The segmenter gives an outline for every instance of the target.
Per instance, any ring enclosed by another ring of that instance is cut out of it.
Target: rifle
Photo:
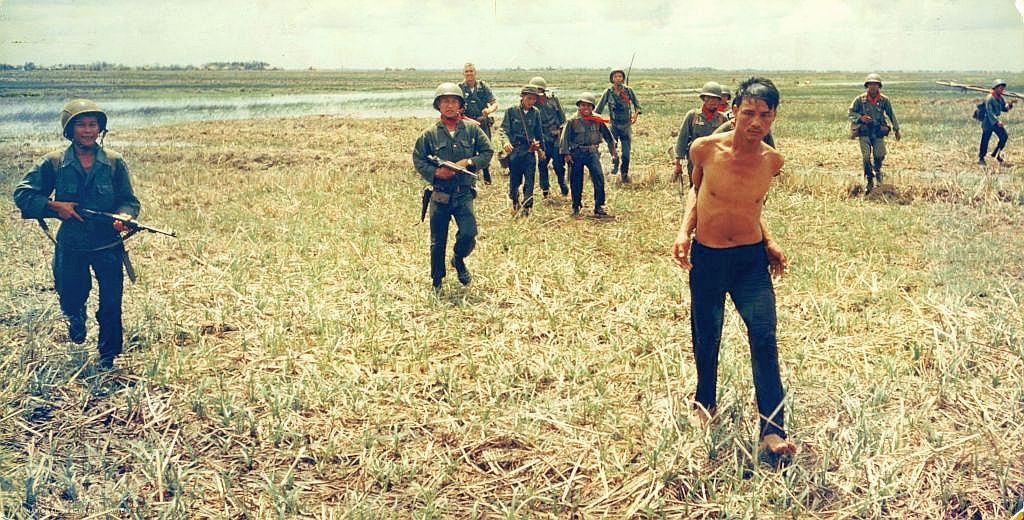
[[[138,232],[143,231],[160,234],[172,237],[177,237],[174,231],[163,230],[143,224],[131,217],[126,217],[105,212],[102,212],[84,208],[76,208],[76,211],[83,216],[108,218],[115,221],[121,222],[130,231],[122,238],[126,238]]]
[[[992,90],[991,89],[967,84],[961,84],[946,80],[934,82],[939,85],[955,88],[959,88],[962,92],[973,91],[988,93]],[[1004,91],[1002,95],[1024,101],[1024,94],[1008,91]]]
[[[628,86],[629,80],[630,72],[635,59],[636,52],[633,53],[633,54],[628,68],[624,79],[624,84]]]
[[[421,224],[425,219],[425,218],[433,191],[432,186],[425,188],[422,195],[421,206]]]
[[[458,165],[454,162],[443,160],[434,155],[427,155],[426,160],[436,167],[445,167],[460,173],[468,175],[475,179],[479,176],[466,168]]]

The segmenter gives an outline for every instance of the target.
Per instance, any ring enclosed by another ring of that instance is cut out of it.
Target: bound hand
[[[688,235],[678,237],[673,248],[673,257],[676,264],[681,268],[685,270],[689,270],[693,268],[689,256],[692,243],[692,238]]]
[[[47,201],[47,206],[58,214],[58,217],[62,220],[67,220],[70,218],[75,218],[76,220],[84,222],[84,219],[76,212],[75,208],[78,204],[77,202]]]
[[[677,162],[675,163],[674,174],[677,175],[681,175],[682,171],[682,166],[681,162]]]

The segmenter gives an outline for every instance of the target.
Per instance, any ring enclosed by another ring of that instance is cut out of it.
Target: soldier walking
[[[549,197],[550,181],[548,170],[548,163],[550,162],[555,173],[562,196],[568,195],[569,191],[565,178],[565,164],[563,156],[559,153],[558,146],[562,129],[566,121],[566,117],[558,99],[553,93],[547,89],[547,83],[543,77],[538,76],[530,79],[530,84],[537,88],[539,95],[536,107],[540,110],[543,139],[544,156],[539,162],[538,167],[540,187],[544,198]]]
[[[595,203],[594,216],[600,218],[610,217],[604,208],[605,200],[604,179],[600,158],[599,145],[602,140],[606,142],[613,161],[619,158],[612,133],[606,125],[607,120],[593,115],[595,99],[595,94],[584,91],[575,102],[579,112],[566,123],[559,141],[559,152],[570,166],[569,179],[571,193],[573,217],[579,217],[582,202],[583,174],[584,166],[589,171],[594,190]]]
[[[464,66],[464,81],[458,85],[462,91],[465,102],[464,115],[478,122],[489,140],[491,137],[494,120],[491,114],[497,110],[498,104],[489,86],[482,80],[477,80],[475,65],[467,62]],[[482,170],[484,183],[490,185],[492,181],[489,164],[484,164]]]
[[[99,294],[99,304],[95,316],[99,326],[98,345],[100,367],[110,369],[123,347],[122,301],[123,293],[123,265],[127,260],[120,232],[127,231],[123,223],[83,218],[78,210],[85,209],[116,214],[120,217],[136,218],[141,204],[134,194],[127,166],[121,154],[101,146],[102,140],[107,131],[107,115],[94,101],[78,98],[65,104],[61,116],[63,136],[72,142],[66,150],[50,152],[34,165],[13,192],[13,198],[23,217],[37,219],[49,234],[43,218],[59,218],[62,222],[56,237],[52,268],[61,311],[67,320],[69,340],[79,345],[86,341],[86,305],[91,288],[90,267],[95,275]]]
[[[624,71],[617,69],[610,72],[609,77],[612,86],[605,90],[596,108],[596,113],[602,114],[607,105],[610,109],[611,131],[615,139],[620,143],[621,167],[621,182],[626,183],[630,182],[629,173],[631,150],[631,128],[643,111],[633,89],[624,84],[625,78]],[[618,175],[620,168],[620,159],[613,158],[611,175]]]
[[[503,150],[509,158],[509,197],[512,202],[513,214],[528,216],[533,205],[533,195],[538,155],[543,159],[544,153],[540,139],[542,134],[540,111],[535,107],[539,91],[533,85],[526,85],[521,90],[521,100],[518,105],[507,109],[502,122],[501,131]],[[522,199],[520,199],[520,185],[522,185]]]
[[[710,81],[705,83],[701,90],[700,97],[703,105],[699,108],[690,110],[684,117],[682,124],[678,133],[675,151],[675,168],[672,181],[677,182],[681,181],[682,161],[685,157],[687,162],[688,186],[692,186],[692,179],[693,163],[689,154],[689,148],[696,139],[710,135],[720,126],[727,121],[726,115],[719,111],[722,95],[722,87],[716,82]]]
[[[991,156],[995,158],[1002,164],[1003,160],[1001,153],[1008,139],[1008,133],[999,117],[1003,112],[1007,112],[1013,108],[1014,102],[1007,103],[1002,95],[1008,85],[1002,80],[994,80],[990,94],[986,98],[984,105],[985,109],[984,117],[981,121],[982,133],[979,149],[979,165],[985,165],[985,156],[987,152],[991,136],[994,132],[998,138],[998,143]]]
[[[862,156],[862,164],[866,182],[866,192],[871,192],[876,182],[880,185],[883,181],[882,164],[886,155],[885,138],[892,129],[897,142],[901,139],[901,133],[889,99],[881,93],[882,81],[878,74],[872,73],[866,77],[864,84],[866,92],[856,97],[849,108],[849,118],[851,122],[851,138],[858,137]],[[888,116],[889,124],[885,123]]]
[[[412,155],[415,168],[422,178],[433,186],[429,202],[430,234],[431,238],[430,255],[432,286],[435,293],[439,292],[446,274],[445,253],[450,222],[453,218],[458,228],[455,239],[452,264],[462,285],[471,284],[471,275],[464,260],[474,249],[477,226],[472,203],[476,195],[473,177],[444,166],[437,166],[429,157],[434,156],[444,161],[449,161],[472,171],[481,170],[489,163],[493,155],[490,141],[479,125],[465,122],[461,117],[465,102],[461,88],[453,83],[441,83],[435,91],[433,106],[440,114],[440,120],[425,130],[416,141]]]

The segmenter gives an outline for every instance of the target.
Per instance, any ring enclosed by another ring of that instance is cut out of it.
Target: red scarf
[[[713,109],[709,111],[702,107],[702,112],[704,116],[706,121],[711,121],[714,117],[717,112],[717,108]]]
[[[876,96],[872,97],[869,93],[866,97],[868,101],[868,102],[874,105],[877,105],[881,98],[881,93],[879,92]]]
[[[1001,100],[1003,98],[1002,97],[1001,93],[999,93],[994,89],[991,90],[991,95],[996,98]]]
[[[630,103],[630,99],[624,87],[619,86],[615,86],[614,88],[617,94],[623,101],[628,107]]]
[[[589,116],[579,115],[583,120],[601,124],[609,123],[609,120],[602,118],[598,116],[592,116],[594,115]]]

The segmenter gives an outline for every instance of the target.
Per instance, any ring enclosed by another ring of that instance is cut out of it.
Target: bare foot
[[[694,401],[693,408],[693,414],[701,428],[705,428],[709,426],[711,422],[715,419],[717,412],[717,407],[706,408],[701,404]]]
[[[776,434],[768,434],[762,438],[759,444],[759,450],[768,451],[775,455],[782,456],[789,456],[794,455],[797,451],[797,446],[793,443]]]

